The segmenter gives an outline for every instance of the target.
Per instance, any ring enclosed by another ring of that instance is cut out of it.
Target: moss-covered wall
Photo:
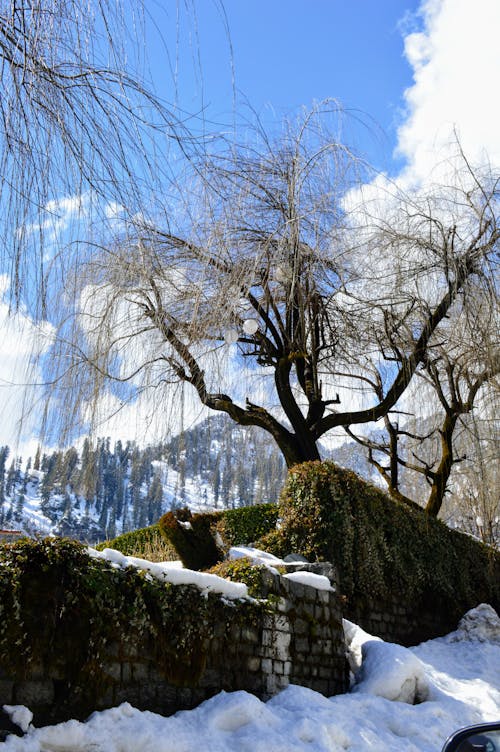
[[[280,529],[267,536],[265,546],[279,556],[292,552],[300,553],[312,561],[317,559],[332,562],[339,572],[340,589],[345,598],[344,615],[371,632],[404,644],[413,644],[454,630],[463,613],[482,602],[488,602],[498,610],[500,606],[500,555],[498,551],[448,527],[420,510],[395,502],[379,489],[365,482],[353,473],[328,462],[310,462],[293,468],[289,473],[280,501]]]
[[[106,708],[126,700],[138,708],[169,714],[195,705],[221,690],[246,689],[265,699],[292,681],[329,694],[345,690],[346,672],[341,618],[335,594],[300,585],[258,569],[255,586],[261,598],[233,601],[190,585],[177,586],[163,583],[133,568],[115,569],[104,561],[90,558],[80,544],[58,538],[39,541],[24,541],[0,548],[0,704],[25,704],[34,712],[35,726],[71,718],[85,718],[92,710]]]

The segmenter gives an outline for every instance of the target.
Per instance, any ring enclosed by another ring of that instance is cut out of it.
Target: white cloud
[[[121,218],[125,212],[125,208],[120,204],[114,201],[110,201],[112,202],[107,203],[104,209],[105,216],[109,219],[114,219]]]
[[[43,208],[44,219],[40,222],[27,224],[18,229],[18,234],[29,236],[39,235],[43,237],[46,246],[51,252],[46,252],[45,260],[51,257],[52,246],[59,242],[74,223],[90,217],[92,206],[92,197],[90,192],[62,197],[48,201]]]
[[[414,83],[405,93],[407,109],[405,120],[398,132],[398,153],[406,159],[406,166],[401,177],[407,185],[414,185],[426,180],[433,170],[434,180],[442,162],[455,151],[455,132],[467,156],[473,163],[483,163],[487,157],[495,165],[500,165],[500,140],[498,136],[498,124],[500,120],[500,99],[497,95],[498,78],[500,74],[500,46],[497,41],[500,25],[500,3],[496,0],[424,0],[420,9],[422,24],[420,31],[408,34],[405,39],[405,54],[414,72]]]
[[[27,451],[32,451],[33,439],[39,427],[40,412],[36,409],[38,401],[43,399],[42,389],[33,385],[42,383],[42,375],[38,360],[48,350],[54,334],[52,327],[46,322],[36,323],[23,308],[14,313],[10,313],[6,297],[8,293],[10,281],[6,275],[0,275],[0,329],[2,333],[0,340],[0,444],[14,446],[19,442],[24,445],[25,439],[31,439],[31,445]],[[19,428],[22,419],[22,432]],[[25,446],[21,451],[25,454]]]

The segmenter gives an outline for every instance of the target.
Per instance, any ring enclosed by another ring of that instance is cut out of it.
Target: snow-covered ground
[[[142,712],[125,703],[113,709],[94,713],[85,723],[74,720],[37,730],[29,724],[31,716],[27,709],[19,706],[10,709],[13,718],[28,731],[23,738],[9,736],[4,745],[5,752],[177,752],[316,752],[438,752],[446,739],[458,727],[483,721],[500,720],[500,618],[490,606],[482,605],[466,615],[454,633],[409,649],[374,638],[355,625],[345,621],[345,631],[354,683],[350,693],[329,698],[303,687],[292,685],[266,703],[246,692],[221,693],[191,711],[182,711],[168,718],[147,711]],[[134,563],[115,560],[115,565],[122,566]],[[154,575],[165,576],[158,570]]]

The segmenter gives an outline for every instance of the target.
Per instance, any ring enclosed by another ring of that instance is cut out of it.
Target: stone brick
[[[259,643],[259,632],[256,628],[244,627],[241,632],[241,637],[244,641],[252,643]]]
[[[13,695],[14,681],[7,679],[0,679],[0,707],[4,704],[11,704],[14,702]]]
[[[274,618],[273,623],[273,628],[277,630],[284,631],[288,631],[290,627],[290,622],[285,616],[281,614],[277,614]]]
[[[273,652],[276,657],[284,659],[288,657],[289,653],[289,648],[291,640],[291,635],[287,632],[276,632],[274,641]]]
[[[309,634],[310,630],[310,623],[302,619],[296,619],[293,625],[293,629],[296,635],[302,635]]]
[[[104,668],[104,672],[110,677],[117,682],[122,682],[122,664],[118,662],[107,663]]]
[[[282,661],[277,660],[273,660],[273,673],[277,675],[283,675],[284,673],[284,662]]]
[[[128,702],[136,707],[140,705],[141,696],[140,695],[140,685],[127,685],[125,686],[121,686],[115,687],[114,699],[116,704],[119,704],[123,702]]]
[[[266,680],[266,689],[268,694],[272,696],[276,694],[282,687],[281,683],[276,675],[269,675]]]
[[[325,695],[328,694],[328,682],[324,679],[317,679],[314,683],[314,690]]]
[[[221,623],[217,623],[219,624],[215,624],[214,631],[214,636],[217,637],[224,637],[226,634],[226,628],[225,624]]]
[[[318,593],[318,600],[324,604],[329,604],[331,597],[331,592],[326,590],[319,590]]]
[[[232,625],[230,629],[230,636],[232,640],[238,642],[241,638],[241,628],[237,625]]]
[[[147,680],[150,676],[150,673],[148,664],[141,662],[130,664],[125,664],[123,668],[124,672],[123,677],[123,681],[126,681],[125,676],[125,670],[127,667],[130,671],[131,678],[134,682]]]
[[[259,671],[259,670],[261,666],[261,662],[260,658],[256,656],[253,656],[248,659],[247,664],[248,671],[255,672]]]
[[[296,582],[290,581],[291,584],[290,591],[294,599],[302,601],[306,598],[306,586]]]
[[[266,658],[262,660],[261,665],[261,666],[263,673],[267,674],[271,674],[273,669],[272,667],[272,663],[273,663],[271,659]]]
[[[309,653],[310,647],[309,640],[305,638],[296,638],[295,643],[295,649],[298,653],[302,653],[304,654]]]
[[[165,706],[172,704],[177,702],[177,688],[174,687],[167,682],[163,681],[155,685],[155,691],[157,699],[160,705]]]
[[[54,699],[54,688],[52,680],[27,680],[16,683],[14,689],[15,703],[25,705],[29,707],[34,706],[47,705],[53,703]]]
[[[264,629],[262,632],[262,645],[266,647],[273,647],[274,643],[274,638],[275,632],[271,629]]]
[[[281,597],[277,604],[277,610],[282,613],[287,613],[294,609],[296,604],[292,601],[286,598]]]
[[[245,690],[256,694],[257,696],[262,697],[262,695],[265,690],[265,682],[264,675],[259,672],[247,675],[244,677],[240,677],[240,682],[238,688],[245,689]]]

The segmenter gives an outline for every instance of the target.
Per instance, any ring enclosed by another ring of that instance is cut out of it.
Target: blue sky
[[[166,100],[188,113],[203,113],[206,130],[230,129],[248,113],[243,104],[247,100],[269,128],[279,127],[283,114],[293,116],[297,109],[330,96],[338,99],[350,113],[357,114],[371,127],[356,128],[354,116],[346,124],[346,141],[362,150],[374,165],[407,189],[414,189],[430,179],[444,179],[439,169],[450,155],[455,133],[472,163],[483,163],[485,159],[500,167],[500,99],[495,95],[500,77],[500,0],[309,0],[224,0],[225,17],[220,0],[145,0],[148,17],[145,49],[134,49],[134,56],[147,56],[156,91]],[[16,442],[15,424],[25,398],[22,387],[33,350],[45,348],[29,314],[24,308],[8,321],[8,305],[2,297],[11,281],[4,275],[0,279],[0,444]],[[105,434],[127,439],[141,423],[141,409],[146,416],[151,410],[150,404],[128,406],[120,415],[120,422]],[[57,224],[64,229],[79,221],[80,196],[57,198]],[[35,425],[26,425],[25,438],[34,433]],[[189,122],[199,128],[201,120]],[[31,376],[37,377],[36,365]]]
[[[404,55],[404,32],[417,24],[417,0],[353,0],[225,0],[223,6],[216,0],[201,0],[179,4],[179,17],[175,8],[161,10],[151,0],[146,5],[151,16],[148,35],[151,72],[156,88],[167,101],[176,101],[185,112],[203,112],[208,126],[231,125],[235,108],[245,116],[245,99],[269,127],[302,107],[327,98],[337,98],[350,114],[349,135],[355,138],[357,147],[367,152],[376,166],[394,171],[397,163],[392,164],[397,125],[402,121],[405,105],[402,93],[412,84],[412,69]],[[369,128],[355,128],[356,117],[364,120]]]

